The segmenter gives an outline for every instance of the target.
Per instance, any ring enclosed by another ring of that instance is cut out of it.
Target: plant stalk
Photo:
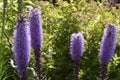
[[[23,76],[19,79],[22,80],[28,80],[27,77],[28,76]]]
[[[35,62],[37,76],[39,79],[40,80],[42,77],[41,72],[42,68],[40,67],[42,67],[41,63],[41,59],[40,61],[41,57],[40,53],[41,55],[41,50],[39,49],[35,49],[37,50],[34,50],[35,55],[35,59],[36,63]]]
[[[80,61],[79,63],[80,60],[76,61],[74,61],[74,75],[75,79],[73,80],[79,80],[78,75],[79,75],[80,65]]]
[[[106,76],[107,68],[107,64],[105,64],[101,63],[100,66],[100,70],[99,77],[100,79],[98,80],[105,80]]]

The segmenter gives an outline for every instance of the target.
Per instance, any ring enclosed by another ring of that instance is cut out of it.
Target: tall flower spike
[[[74,70],[75,76],[75,80],[78,80],[78,76],[80,68],[80,58],[83,54],[84,44],[84,38],[83,34],[79,32],[80,33],[75,33],[71,35],[71,46],[70,47],[71,57],[74,62]]]
[[[105,78],[105,77],[107,66],[111,58],[113,57],[116,46],[117,34],[118,29],[117,28],[116,26],[112,24],[108,24],[104,30],[104,35],[103,33],[102,41],[100,47],[100,51],[99,58],[100,56],[101,67],[100,76],[101,80],[104,80]]]
[[[84,55],[83,54],[84,44],[84,38],[83,34],[79,32],[80,33],[76,33],[72,34],[71,39],[71,49],[70,47],[71,56],[74,61],[79,60],[80,56]]]
[[[40,49],[42,46],[43,37],[42,34],[42,25],[41,21],[42,23],[41,18],[41,14],[38,8],[34,8],[36,9],[32,9],[29,14],[30,18],[30,23],[31,37],[31,42],[33,49]]]
[[[41,79],[41,59],[40,61],[41,54],[40,50],[42,46],[43,37],[42,34],[42,27],[41,18],[41,14],[38,8],[33,9],[31,10],[29,15],[30,17],[30,23],[31,37],[31,43],[34,50],[36,63],[36,70],[38,78]]]
[[[20,76],[20,80],[27,80],[27,68],[30,58],[30,33],[29,24],[27,20],[28,19],[26,19],[21,16],[19,16],[19,18],[17,22],[15,31],[14,32],[14,50],[15,60],[19,76]]]

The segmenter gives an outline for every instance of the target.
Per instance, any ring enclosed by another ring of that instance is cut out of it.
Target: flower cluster
[[[42,46],[43,37],[42,34],[42,27],[41,18],[41,14],[38,8],[34,8],[36,9],[32,9],[29,14],[30,18],[30,24],[31,38],[31,44],[34,50],[35,49],[36,51],[36,49],[40,49]]]
[[[30,58],[30,39],[31,41],[30,36],[30,31],[29,24],[27,20],[28,19],[23,18],[23,19],[18,20],[16,26],[16,30],[14,32],[14,52],[16,64],[18,72],[20,76],[21,77],[26,75],[27,73],[27,69],[26,71]]]
[[[84,55],[83,54],[84,44],[84,37],[82,33],[80,32],[78,33],[76,33],[72,34],[71,39],[71,44],[70,48],[71,56],[74,61],[79,60],[80,56]]]
[[[104,34],[103,35],[101,44],[100,48],[100,52],[99,56],[101,61],[101,63],[107,64],[113,56],[114,54],[114,53],[116,46],[117,32],[118,30],[116,26],[111,24],[108,24],[104,30]]]

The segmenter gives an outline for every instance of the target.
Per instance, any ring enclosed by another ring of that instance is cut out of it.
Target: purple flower
[[[99,55],[101,63],[107,64],[113,56],[114,54],[114,53],[116,46],[117,32],[118,30],[116,26],[112,24],[108,24],[104,30],[104,34],[103,35],[101,44],[100,49],[100,54]]]
[[[15,60],[18,72],[21,78],[22,77],[23,77],[27,75],[27,68],[30,58],[30,32],[29,25],[28,21],[24,18],[19,18],[21,19],[17,21],[16,28],[14,32],[14,50]]]
[[[30,18],[30,24],[31,38],[31,43],[34,50],[35,58],[36,62],[35,66],[36,64],[36,70],[37,76],[40,80],[42,78],[41,73],[41,59],[40,61],[41,54],[40,50],[42,46],[43,37],[42,34],[42,27],[41,18],[41,14],[38,8],[34,8],[36,9],[32,9],[29,14]]]
[[[79,60],[80,56],[84,55],[83,54],[84,44],[84,38],[83,34],[79,32],[80,33],[76,33],[72,34],[71,39],[71,47],[70,48],[71,56],[74,61]]]
[[[75,80],[79,80],[78,77],[79,72],[80,68],[80,58],[83,54],[84,44],[84,37],[82,33],[78,32],[79,33],[75,33],[71,35],[71,43],[70,50],[72,59],[74,62],[74,68]]]
[[[31,42],[33,49],[38,49],[42,47],[42,42],[43,38],[42,33],[42,25],[41,21],[42,23],[41,18],[41,14],[38,8],[34,8],[36,9],[32,9],[29,14],[30,18],[30,23],[31,37]]]

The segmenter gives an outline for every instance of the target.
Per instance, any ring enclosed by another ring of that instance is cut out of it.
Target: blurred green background
[[[116,3],[116,6],[110,8],[110,4],[106,1],[105,1],[101,3],[99,1],[87,0],[47,0],[49,1],[41,0],[23,0],[23,11],[26,16],[28,16],[29,9],[31,8],[38,7],[41,9],[42,17],[43,33],[44,39],[42,51],[42,71],[43,79],[41,80],[72,80],[74,79],[73,68],[73,63],[70,56],[70,37],[72,33],[77,32],[79,31],[83,33],[85,38],[85,43],[84,54],[80,62],[80,67],[81,69],[79,75],[80,80],[97,80],[99,76],[99,70],[100,64],[98,55],[100,46],[101,38],[103,34],[103,28],[104,30],[106,24],[112,23],[118,26],[119,31],[118,34],[117,44],[115,54],[108,66],[107,75],[107,76],[106,80],[120,80],[120,26],[120,5]],[[0,0],[0,80],[18,80],[19,78],[16,69],[12,67],[10,63],[10,59],[14,59],[14,55],[12,51],[13,43],[13,32],[16,21],[18,14],[18,5],[17,0],[4,0],[2,1]],[[34,68],[35,62],[33,53],[31,50],[31,59],[29,65],[29,67]],[[36,80],[36,78],[33,74],[31,70],[28,70],[28,76],[29,80]],[[3,1],[6,1],[6,8],[4,9],[3,7]],[[4,10],[7,11],[4,14]]]

